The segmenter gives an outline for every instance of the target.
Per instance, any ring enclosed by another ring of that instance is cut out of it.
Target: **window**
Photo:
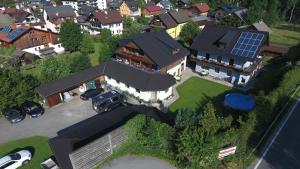
[[[135,92],[140,93],[140,90],[138,89],[135,90],[137,91]]]
[[[230,59],[229,61],[229,65],[233,66],[234,64],[234,59]]]
[[[241,82],[244,83],[245,83],[246,79],[242,77]]]
[[[222,59],[222,56],[218,56],[217,58],[217,62],[221,63]]]
[[[219,73],[220,69],[221,68],[215,67],[215,72],[218,73]]]
[[[207,53],[205,55],[206,60],[209,60],[210,59],[210,55],[211,54]]]
[[[114,102],[117,102],[119,99],[119,97],[116,97],[112,98],[113,103]]]
[[[227,70],[227,76],[232,76],[232,71],[231,70]]]
[[[1,166],[0,169],[4,169],[14,164],[15,162],[16,161],[13,161],[9,162]]]
[[[209,67],[207,66],[202,66],[202,69],[209,70]]]

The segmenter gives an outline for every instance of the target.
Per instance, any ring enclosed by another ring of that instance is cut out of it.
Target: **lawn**
[[[272,34],[270,38],[271,43],[282,46],[289,47],[297,45],[300,41],[300,25],[291,26],[285,25],[282,25],[272,28]]]
[[[18,140],[6,143],[0,145],[0,157],[10,153],[13,153],[22,149],[26,149],[32,152],[33,157],[29,164],[23,167],[20,167],[20,169],[36,169],[40,168],[40,163],[51,156],[53,154],[52,153],[48,144],[48,138],[46,137],[34,136],[36,137],[32,137]]]
[[[175,111],[181,109],[188,109],[194,111],[196,111],[199,106],[205,104],[207,101],[212,100],[213,102],[217,107],[217,109],[222,106],[225,94],[232,90],[232,88],[223,85],[210,81],[202,79],[198,77],[192,77],[176,88],[180,96],[180,98],[173,103],[170,107],[170,110],[174,112]]]
[[[102,43],[101,45],[101,42],[96,42],[96,41],[92,44],[94,44],[95,52],[91,54],[89,54],[90,61],[92,66],[98,65],[100,63],[99,58],[100,56],[99,55]]]

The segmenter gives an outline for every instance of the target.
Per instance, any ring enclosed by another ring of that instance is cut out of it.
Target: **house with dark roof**
[[[154,72],[147,71],[136,67],[131,66],[127,64],[115,61],[108,61],[94,67],[78,72],[57,80],[51,81],[47,83],[41,85],[35,89],[42,101],[50,107],[58,104],[64,101],[64,93],[69,92],[82,86],[86,86],[87,82],[93,81],[97,84],[99,84],[103,87],[110,87],[114,88],[119,91],[126,92],[136,97],[148,102],[152,102],[163,101],[168,98],[172,96],[173,92],[172,86],[176,83],[175,79],[171,75],[164,73],[158,71]]]
[[[17,24],[30,24],[39,22],[40,20],[34,16],[34,15],[29,12],[19,9],[8,7],[6,9],[5,7],[3,14],[9,15],[14,21]]]
[[[191,49],[194,50],[194,55],[190,58],[196,62],[196,66],[195,71],[201,73],[199,74],[208,75],[218,79],[226,81],[235,85],[242,86],[246,86],[250,81],[254,79],[256,75],[262,66],[262,58],[261,54],[263,46],[268,44],[269,37],[267,32],[256,31],[229,27],[225,27],[213,25],[210,25],[205,27],[201,33],[195,39],[192,45],[191,44]]]
[[[116,58],[117,60],[146,71],[155,72],[160,72],[167,73],[175,77],[180,77],[182,72],[186,67],[186,59],[188,54],[189,56],[189,51],[180,44],[166,33],[167,32],[161,31],[163,32],[148,32],[138,35],[136,35],[120,41],[117,48],[115,52]]]
[[[136,106],[121,106],[107,113],[99,114],[68,127],[57,132],[57,136],[53,138],[49,139],[49,144],[52,151],[58,164],[60,169],[91,169],[96,167],[98,163],[105,159],[107,157],[120,146],[123,142],[127,140],[128,136],[123,126],[131,119],[138,115],[143,115],[146,119],[150,118],[168,124],[169,118],[162,112],[155,108],[142,105]]]
[[[172,2],[171,4],[170,0],[162,0],[156,4],[158,6],[165,10],[171,10],[172,6]]]
[[[177,10],[179,11],[171,11],[154,16],[149,25],[154,28],[158,28],[157,27],[164,29],[172,38],[178,38],[182,28],[190,19],[187,14],[187,13],[182,10]]]
[[[76,21],[76,16],[74,11],[72,7],[68,5],[62,5],[58,6],[45,6],[44,9],[43,17],[45,22],[45,27],[53,32],[55,32],[59,33],[61,24],[66,20],[74,20],[75,23]]]
[[[122,17],[127,16],[129,16],[135,18],[141,16],[141,7],[139,6],[140,2],[136,0],[124,0],[120,6],[120,13]]]

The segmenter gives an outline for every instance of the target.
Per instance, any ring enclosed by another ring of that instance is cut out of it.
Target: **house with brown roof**
[[[120,14],[117,10],[108,10],[104,11],[100,10],[95,10],[91,15],[89,18],[89,22],[88,27],[87,29],[89,33],[94,35],[99,34],[100,34],[101,29],[103,29],[105,28],[110,30],[112,34],[113,35],[117,35],[122,34],[123,28],[123,19]]]
[[[156,28],[158,27],[163,29],[173,38],[178,38],[182,28],[190,19],[186,13],[182,10],[177,10],[179,11],[170,11],[167,13],[163,13],[159,15],[153,17],[153,18],[150,22],[150,26]]]
[[[60,30],[60,27],[62,23],[66,20],[74,20],[76,23],[76,16],[74,11],[72,7],[67,5],[61,5],[59,6],[45,6],[44,9],[44,13],[43,15],[45,23],[46,28],[51,30],[53,32],[57,32],[57,34]]]
[[[156,15],[161,13],[161,8],[159,6],[153,5],[148,5],[150,6],[146,6],[143,11],[143,15],[147,17],[152,17],[150,16]]]
[[[207,16],[209,11],[209,7],[207,3],[195,3],[197,4],[193,4],[189,6],[182,8],[185,10],[189,13],[190,16],[199,16],[199,15],[203,16]]]
[[[13,20],[15,23],[20,24],[27,24],[36,23],[40,21],[39,19],[34,16],[34,15],[29,12],[19,9],[8,7],[4,9],[3,14],[9,15]]]
[[[133,17],[134,18],[140,16],[141,16],[141,9],[139,5],[139,1],[135,0],[124,0],[121,5],[120,8],[120,13],[122,17],[127,16]]]

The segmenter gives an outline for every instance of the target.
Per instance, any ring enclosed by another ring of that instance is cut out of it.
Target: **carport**
[[[35,90],[39,95],[45,104],[46,102],[49,107],[51,107],[60,103],[64,100],[63,93],[74,89],[88,82],[93,80],[97,83],[101,83],[104,79],[104,75],[103,72],[105,68],[106,64],[101,64],[94,67],[78,72],[57,80],[51,81],[40,86],[35,89]]]

